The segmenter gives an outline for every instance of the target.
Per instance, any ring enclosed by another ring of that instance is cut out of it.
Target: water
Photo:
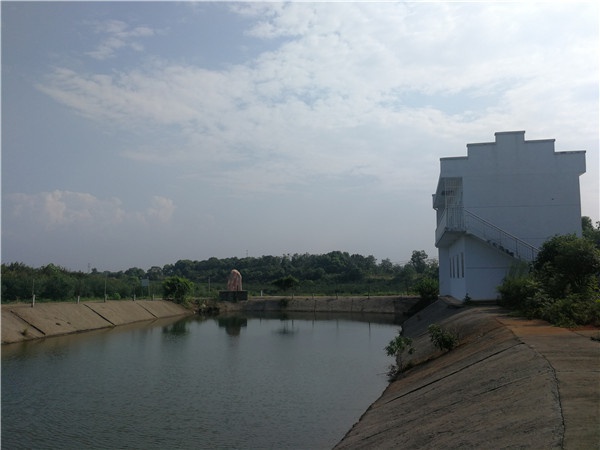
[[[281,318],[247,317],[202,320],[198,317],[140,325],[20,344],[3,345],[2,351],[2,448],[69,449],[96,448],[100,449],[275,448],[313,449],[333,447],[381,393],[387,384],[386,371],[391,361],[382,348],[397,334],[398,325],[387,323],[327,318],[312,315]]]

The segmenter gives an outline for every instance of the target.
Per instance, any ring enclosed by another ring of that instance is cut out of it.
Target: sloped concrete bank
[[[139,300],[132,301],[83,302],[79,303],[38,303],[33,307],[29,304],[10,304],[2,305],[2,344],[19,342],[34,339],[94,330],[138,322],[170,317],[190,315],[191,311],[181,306],[171,302],[160,300]]]
[[[510,317],[506,311],[494,306],[483,306],[459,308],[440,300],[403,323],[404,335],[413,337],[414,354],[404,359],[403,364],[414,365],[392,383],[338,444],[335,449],[374,449],[413,448],[418,449],[465,448],[600,449],[600,343],[589,338],[598,334],[598,330],[572,331],[551,326],[541,321],[531,321]],[[446,353],[436,350],[430,341],[426,326],[434,322],[458,335],[461,343],[456,349]]]

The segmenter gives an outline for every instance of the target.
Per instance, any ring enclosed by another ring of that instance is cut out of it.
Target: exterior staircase
[[[533,262],[537,256],[539,249],[500,228],[460,206],[456,206],[447,208],[442,217],[436,231],[436,242],[439,242],[445,233],[456,234],[468,234],[475,237],[489,245],[513,257],[513,258],[527,262]]]

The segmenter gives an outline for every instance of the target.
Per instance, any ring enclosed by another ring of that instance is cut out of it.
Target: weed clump
[[[429,335],[432,343],[440,350],[445,351],[445,350],[450,351],[458,345],[458,337],[453,333],[443,329],[437,324],[431,324],[428,328]]]

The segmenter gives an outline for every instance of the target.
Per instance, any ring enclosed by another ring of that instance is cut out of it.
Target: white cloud
[[[174,202],[170,199],[160,196],[154,196],[152,200],[152,206],[146,210],[146,215],[149,220],[155,219],[161,222],[166,223],[170,221],[172,217],[175,210]]]
[[[15,193],[4,195],[3,211],[9,228],[26,223],[45,229],[65,229],[82,227],[92,230],[109,231],[123,225],[127,226],[169,222],[172,218],[175,208],[174,202],[170,199],[159,196],[152,197],[151,205],[145,210],[139,211],[125,209],[121,200],[117,198],[101,199],[87,193],[74,192],[62,190],[57,190],[50,192],[43,192],[35,194]]]
[[[469,136],[513,129],[535,130],[548,136],[586,132],[591,139],[597,135],[597,124],[582,126],[576,118],[597,116],[597,57],[597,31],[589,22],[595,6],[554,4],[371,3],[256,3],[231,5],[231,10],[256,20],[247,33],[262,39],[282,39],[278,48],[258,55],[247,63],[217,70],[157,60],[154,65],[100,74],[58,67],[39,88],[50,96],[90,118],[135,134],[158,137],[150,144],[130,147],[123,155],[133,159],[160,163],[193,162],[230,186],[252,170],[278,190],[284,181],[291,184],[328,175],[339,176],[349,173],[375,176],[388,186],[397,182],[393,167],[401,167],[407,156],[418,150],[425,158],[444,156],[433,143],[443,142],[463,148]],[[132,28],[121,21],[104,22],[102,31],[108,34],[105,54],[153,32],[145,27]],[[260,185],[252,181],[246,188]]]
[[[145,47],[135,38],[143,38],[152,36],[156,33],[152,28],[145,26],[139,26],[131,28],[127,23],[117,20],[109,20],[95,24],[95,32],[105,36],[97,47],[93,51],[87,52],[87,55],[98,60],[105,60],[114,57],[117,50],[124,48],[129,48],[138,51],[142,51]]]

